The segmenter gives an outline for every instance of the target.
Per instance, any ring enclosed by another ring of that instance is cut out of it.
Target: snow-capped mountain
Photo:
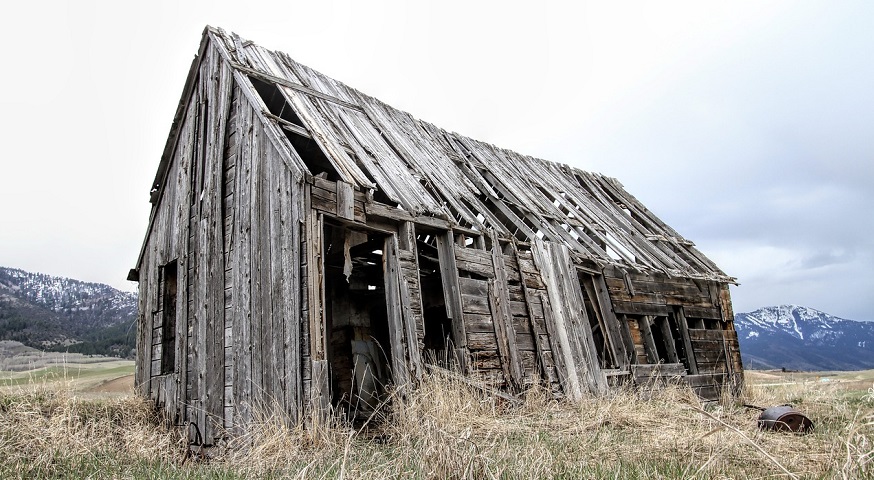
[[[136,316],[137,304],[137,294],[117,290],[107,285],[24,271],[19,269],[0,267],[0,340],[15,340],[36,348],[49,349],[63,348],[84,353],[113,353],[117,355],[128,356],[133,345],[134,320]]]
[[[796,370],[853,370],[874,368],[874,323],[844,319],[807,307],[791,305],[765,307],[749,313],[735,314],[735,327],[737,331],[745,368],[784,368]]]

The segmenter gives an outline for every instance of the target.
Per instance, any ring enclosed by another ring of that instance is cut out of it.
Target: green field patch
[[[135,370],[135,363],[128,361],[114,361],[102,363],[69,365],[53,365],[23,372],[3,372],[0,376],[0,387],[8,387],[38,385],[53,383],[70,382],[74,384],[89,381],[106,381],[133,374]]]

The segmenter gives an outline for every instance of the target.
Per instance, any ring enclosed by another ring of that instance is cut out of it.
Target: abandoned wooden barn
[[[743,380],[728,286],[733,280],[632,196],[614,179],[512,152],[447,131],[413,117],[292,60],[223,31],[207,27],[189,73],[151,193],[152,210],[147,232],[132,279],[139,282],[137,389],[154,400],[176,423],[189,425],[192,440],[208,445],[225,432],[244,429],[258,409],[279,410],[293,421],[329,407],[352,417],[369,412],[391,386],[412,386],[429,367],[458,367],[472,381],[514,394],[537,382],[571,399],[660,375],[680,376],[707,399]]]

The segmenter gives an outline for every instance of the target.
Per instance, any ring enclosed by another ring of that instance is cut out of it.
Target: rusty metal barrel
[[[758,427],[763,430],[784,431],[798,433],[807,433],[813,430],[814,426],[812,421],[801,412],[788,405],[771,407],[763,410],[758,419]]]

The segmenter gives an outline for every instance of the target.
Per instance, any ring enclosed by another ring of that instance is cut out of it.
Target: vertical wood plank
[[[284,374],[282,382],[286,391],[284,408],[293,423],[299,420],[300,404],[300,352],[299,277],[300,273],[299,262],[299,205],[301,198],[295,194],[295,186],[291,178],[291,172],[283,165],[280,169],[279,203],[280,215],[279,230],[278,234],[281,242],[280,261],[280,270],[279,274],[282,292],[283,342],[283,352]]]
[[[336,181],[336,196],[337,200],[336,207],[336,213],[338,217],[348,220],[354,220],[354,193],[353,184],[341,181]]]
[[[207,99],[205,82],[209,77],[208,73],[201,76],[198,84],[199,114],[196,132],[194,138],[196,175],[192,178],[195,202],[192,218],[192,227],[195,231],[194,280],[194,325],[192,337],[195,379],[196,399],[192,404],[196,415],[196,424],[201,434],[203,443],[210,443],[212,438],[208,435],[206,399],[207,351],[207,310],[208,260],[207,256],[208,242],[205,225],[202,215],[204,191],[202,187],[207,175],[204,171],[207,136]]]
[[[265,386],[263,369],[264,349],[263,327],[267,313],[264,308],[265,286],[263,259],[267,256],[265,252],[265,241],[263,227],[267,219],[263,216],[265,191],[264,182],[265,176],[262,171],[264,164],[262,155],[263,149],[262,143],[266,140],[262,134],[259,120],[253,116],[252,132],[250,142],[250,201],[251,209],[250,238],[251,286],[251,331],[252,359],[251,367],[252,389],[252,408],[264,407],[265,393]]]
[[[282,191],[280,186],[282,171],[285,167],[275,150],[271,146],[266,157],[269,194],[268,203],[270,251],[269,265],[270,279],[270,292],[271,308],[269,337],[270,351],[269,360],[271,401],[279,413],[285,413],[286,407],[285,363],[284,358],[285,328],[284,290],[282,283],[284,274],[283,267],[281,240],[283,233],[280,227],[281,215],[281,201]]]
[[[233,331],[235,335],[234,360],[235,373],[234,396],[237,401],[237,413],[242,426],[248,426],[252,420],[253,384],[252,372],[253,354],[252,325],[252,297],[251,227],[252,221],[251,184],[253,120],[253,112],[249,104],[242,104],[240,118],[240,134],[238,156],[236,195],[238,218],[235,235],[237,245],[234,250],[236,258],[234,313]]]
[[[547,367],[544,355],[546,349],[539,332],[533,311],[533,296],[524,279],[525,274],[521,265],[518,248],[515,241],[511,241],[511,245],[514,257],[517,262],[518,272],[521,280],[520,284],[525,301],[528,314],[529,327],[532,333],[537,356],[537,362],[541,377],[548,383],[550,379],[550,375],[547,371]]]
[[[648,363],[653,364],[657,364],[660,360],[653,336],[651,327],[653,318],[652,316],[643,316],[639,318],[638,324],[641,334],[643,340]]]
[[[605,327],[614,358],[619,368],[627,369],[634,351],[630,339],[630,335],[627,331],[627,325],[621,324],[613,311],[606,284],[602,275],[589,276],[591,283],[584,282],[590,297]]]
[[[513,325],[509,307],[509,300],[506,267],[499,241],[496,236],[492,236],[492,264],[495,274],[495,279],[489,279],[489,302],[503,370],[508,383],[516,392],[522,388],[523,378],[522,365],[517,346],[515,330]]]
[[[660,329],[663,340],[665,344],[668,363],[679,363],[680,361],[674,338],[670,326],[669,317],[656,317],[656,321]]]
[[[323,263],[323,224],[322,215],[310,209],[307,213],[308,219],[308,235],[307,244],[309,256],[308,267],[308,295],[309,303],[311,355],[313,360],[326,360],[324,304]]]
[[[550,344],[550,350],[556,370],[559,382],[565,394],[572,399],[579,399],[582,394],[579,385],[573,370],[574,366],[569,367],[566,363],[566,359],[571,358],[564,350],[564,345],[558,332],[552,306],[550,305],[548,293],[544,292],[540,292],[539,294],[544,314],[544,325],[546,329]]]
[[[462,303],[458,280],[458,272],[454,250],[454,240],[452,231],[448,231],[443,234],[436,236],[436,240],[441,276],[446,304],[447,316],[452,320],[453,342],[457,348],[467,348],[467,338],[464,324]]]
[[[583,386],[593,394],[601,394],[607,391],[606,379],[600,367],[589,323],[586,316],[581,287],[565,246],[558,244],[537,240],[533,249],[535,264],[540,271],[549,297],[552,309],[553,331],[558,337],[562,348],[571,398],[576,399],[581,398]]]
[[[399,387],[405,387],[409,382],[410,376],[405,353],[404,329],[403,324],[400,291],[400,278],[396,242],[396,236],[387,236],[384,242],[383,253],[383,270],[387,308],[387,317],[389,330],[390,348],[392,355],[392,369],[395,385]]]
[[[421,289],[419,283],[419,269],[416,251],[414,226],[412,222],[403,222],[399,225],[398,234],[394,239],[396,251],[403,250],[411,253],[414,270],[411,274],[405,274],[402,269],[398,269],[400,290],[400,300],[403,313],[405,337],[412,379],[420,380],[423,372],[421,352],[424,346],[420,341],[424,334],[424,325],[421,310],[417,315],[413,312],[410,288],[414,286],[416,294],[421,295]],[[417,302],[421,305],[421,299]]]
[[[326,360],[312,360],[312,380],[311,387],[312,391],[310,399],[310,419],[313,423],[315,428],[324,428],[325,423],[330,410],[329,368]]]
[[[679,329],[682,335],[686,353],[690,373],[696,376],[699,372],[689,332],[689,327],[682,307],[680,307],[675,311]]]

